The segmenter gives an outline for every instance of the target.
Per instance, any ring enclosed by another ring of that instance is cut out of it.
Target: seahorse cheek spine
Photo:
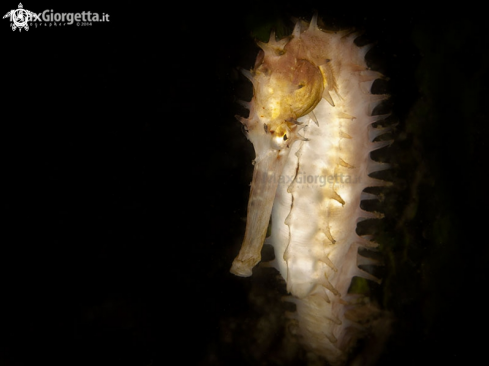
[[[275,256],[273,263],[284,279],[298,311],[290,316],[297,321],[297,332],[305,346],[324,357],[333,365],[344,363],[349,350],[366,329],[358,323],[367,321],[363,317],[363,298],[348,293],[352,278],[356,276],[378,281],[374,276],[358,268],[359,264],[372,264],[371,260],[358,255],[358,247],[375,247],[368,237],[359,237],[356,232],[357,222],[367,218],[379,218],[377,213],[363,211],[360,207],[360,200],[376,198],[362,191],[367,187],[384,185],[382,181],[369,177],[370,173],[389,167],[370,159],[370,151],[386,146],[387,142],[373,142],[376,136],[386,131],[371,128],[371,124],[387,116],[372,116],[373,108],[387,96],[370,94],[372,83],[383,75],[368,69],[364,58],[369,47],[358,47],[354,42],[356,35],[343,32],[324,32],[317,27],[317,18],[313,17],[310,24],[298,21],[291,37],[277,41],[273,32],[268,43],[258,43],[263,50],[258,56],[255,67],[248,75],[254,86],[254,97],[250,103],[245,103],[250,110],[249,118],[237,118],[242,122],[255,149],[255,168],[251,187],[246,232],[241,250],[230,271],[239,276],[251,276],[253,266],[260,262],[260,255],[271,213],[272,221],[271,236],[264,241],[274,246]]]

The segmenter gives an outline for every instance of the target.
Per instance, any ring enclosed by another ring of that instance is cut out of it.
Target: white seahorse
[[[248,118],[239,118],[255,150],[254,170],[248,206],[247,224],[242,247],[231,268],[231,272],[239,276],[251,276],[253,267],[261,260],[261,252],[271,215],[272,219],[271,236],[265,241],[274,247],[275,257],[273,264],[284,278],[297,310],[293,317],[298,323],[298,333],[305,346],[325,358],[333,365],[344,364],[357,339],[364,335],[372,310],[365,298],[347,293],[353,277],[357,276],[375,281],[379,280],[357,266],[374,263],[358,254],[359,247],[373,247],[377,245],[356,233],[357,222],[367,218],[378,218],[379,214],[360,209],[360,200],[375,198],[363,191],[367,187],[385,185],[383,181],[369,177],[370,173],[385,169],[388,165],[372,161],[369,153],[390,143],[372,141],[388,129],[373,129],[371,124],[387,116],[372,116],[372,109],[388,96],[371,94],[370,89],[374,81],[384,76],[366,67],[365,56],[369,46],[359,47],[353,42],[358,35],[345,32],[330,32],[319,29],[315,15],[309,24],[298,20],[291,36],[277,41],[273,32],[268,43],[257,43],[261,48],[254,67],[247,75],[253,84],[254,95],[250,103],[243,103],[251,110]]]

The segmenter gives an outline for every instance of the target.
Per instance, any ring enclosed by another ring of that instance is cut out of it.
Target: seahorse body
[[[245,103],[250,111],[249,118],[240,118],[255,149],[256,158],[248,208],[247,226],[242,247],[230,270],[238,276],[251,276],[253,267],[261,260],[260,254],[271,215],[272,219],[271,236],[265,241],[274,246],[275,258],[273,264],[284,278],[298,310],[292,316],[297,322],[297,331],[305,346],[324,357],[333,365],[342,364],[346,361],[349,350],[366,329],[360,323],[367,321],[369,311],[361,296],[347,293],[352,279],[356,276],[378,281],[376,277],[358,268],[359,264],[370,264],[370,260],[358,254],[358,248],[376,246],[366,237],[359,237],[356,232],[357,223],[366,218],[380,217],[375,213],[363,211],[360,207],[360,200],[373,198],[363,191],[366,187],[383,185],[382,181],[368,177],[372,172],[384,169],[388,166],[374,161],[370,157],[370,151],[386,146],[387,142],[373,142],[375,137],[386,131],[372,128],[371,124],[386,116],[372,116],[373,108],[387,96],[370,94],[372,83],[383,75],[368,69],[364,58],[369,47],[358,47],[354,42],[357,35],[346,32],[328,32],[319,29],[315,15],[310,23],[298,21],[291,36],[277,41],[273,32],[268,43],[258,43],[262,49],[249,76],[253,84],[254,95],[250,103]]]

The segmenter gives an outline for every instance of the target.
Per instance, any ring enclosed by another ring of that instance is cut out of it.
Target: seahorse
[[[325,358],[332,365],[341,365],[347,362],[350,351],[359,339],[367,333],[369,322],[376,309],[364,296],[348,292],[353,276],[380,282],[378,278],[358,267],[373,264],[375,260],[359,255],[359,247],[373,248],[377,245],[367,236],[359,236],[356,231],[358,221],[371,218],[381,218],[380,214],[363,210],[360,206],[361,200],[376,199],[374,195],[364,192],[365,187],[386,185],[384,181],[370,177],[371,173],[388,168],[387,164],[376,162],[370,156],[370,152],[388,145],[389,141],[373,141],[389,129],[372,128],[372,124],[387,117],[386,115],[372,115],[373,109],[389,96],[370,93],[374,81],[385,76],[368,68],[364,57],[371,46],[358,47],[354,42],[358,34],[347,31],[327,31],[319,28],[317,13],[309,23],[298,19],[291,35],[278,40],[272,31],[268,43],[257,42],[261,49],[252,70],[243,72],[253,83],[253,96],[251,102],[241,102],[250,111],[247,118],[237,116],[255,149],[254,169],[248,205],[247,221],[242,248],[232,264],[231,273],[240,276],[251,276],[253,267],[259,263],[264,242],[273,245],[275,257],[271,264],[279,271],[286,283],[289,298],[296,306],[296,312],[290,316],[297,325],[297,334],[306,348]],[[271,218],[271,236],[266,237]]]

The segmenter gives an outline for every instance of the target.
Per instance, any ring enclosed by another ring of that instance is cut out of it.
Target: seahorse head
[[[240,253],[233,263],[231,273],[242,276],[251,276],[251,269],[261,260],[260,253],[268,225],[277,185],[292,144],[298,140],[307,140],[298,133],[304,126],[297,120],[312,111],[322,98],[327,82],[321,69],[313,60],[309,60],[300,40],[301,32],[299,28],[290,37],[277,41],[273,32],[268,43],[257,42],[261,49],[253,69],[245,74],[253,83],[253,97],[249,105],[250,113],[248,118],[237,117],[244,125],[247,137],[253,144],[256,157],[254,162],[255,166],[249,199],[247,224],[244,240]]]
[[[267,152],[268,144],[272,149],[279,150],[288,147],[300,137],[296,135],[299,131],[297,119],[311,112],[319,102],[324,90],[325,80],[319,67],[305,58],[300,52],[300,42],[291,42],[287,39],[276,41],[273,32],[268,43],[257,43],[262,49],[258,55],[254,68],[249,75],[253,85],[254,96],[251,103],[250,114],[248,120],[242,120],[248,132],[248,137],[254,145],[258,157]]]

